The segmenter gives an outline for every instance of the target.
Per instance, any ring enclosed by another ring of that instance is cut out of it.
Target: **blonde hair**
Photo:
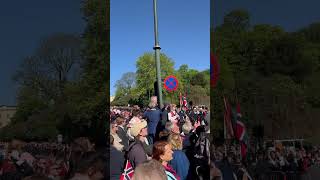
[[[170,111],[172,111],[172,109],[177,107],[176,104],[170,104]]]
[[[168,141],[170,145],[171,145],[173,150],[182,150],[182,140],[180,134],[172,133],[169,136]]]

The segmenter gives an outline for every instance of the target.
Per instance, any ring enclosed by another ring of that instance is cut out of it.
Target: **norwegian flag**
[[[180,103],[180,107],[187,107],[187,102],[186,95],[184,96],[182,96],[181,91],[179,97]]]
[[[240,120],[242,116],[240,108],[240,104],[238,103],[237,103],[235,119],[236,119],[235,132],[236,139],[240,141],[241,148],[241,152],[242,158],[245,158],[247,153],[247,149],[248,139],[245,124]]]
[[[131,180],[133,176],[134,172],[133,167],[132,167],[130,162],[129,162],[127,159],[126,164],[124,171],[120,177],[120,180]]]
[[[183,96],[183,106],[186,107],[187,107],[187,101],[186,96]]]

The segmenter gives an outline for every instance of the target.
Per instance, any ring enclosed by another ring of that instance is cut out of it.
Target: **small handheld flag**
[[[126,167],[125,165],[124,171],[120,177],[120,180],[131,180],[133,176],[134,172],[133,167],[132,167],[130,162],[127,160],[126,163]]]

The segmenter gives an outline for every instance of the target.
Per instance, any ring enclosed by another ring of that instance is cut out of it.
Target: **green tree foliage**
[[[258,24],[250,27],[250,15],[244,10],[236,10],[229,13],[225,16],[223,24],[211,30],[211,49],[218,58],[220,66],[220,73],[218,83],[216,87],[211,89],[212,127],[217,131],[223,131],[223,115],[224,109],[223,96],[227,97],[231,102],[239,101],[241,106],[242,113],[246,116],[248,120],[247,124],[249,132],[253,126],[261,124],[265,126],[265,136],[277,138],[306,137],[310,136],[320,124],[316,122],[319,108],[319,92],[318,84],[320,84],[319,72],[320,52],[319,39],[320,29],[319,23],[315,23],[296,32],[285,32],[281,27],[264,24]],[[309,129],[305,132],[303,129]]]
[[[202,104],[209,105],[210,87],[210,71],[208,70],[203,71],[199,72],[199,71],[193,69],[189,69],[188,65],[184,64],[180,66],[176,71],[174,68],[174,61],[165,54],[161,53],[160,55],[161,67],[162,83],[164,78],[170,75],[174,75],[178,79],[179,83],[178,88],[175,92],[168,92],[163,88],[163,96],[164,102],[173,103],[179,104],[179,97],[180,93],[183,95],[187,95],[187,100],[192,101],[196,104],[198,103]],[[148,105],[150,98],[154,93],[154,84],[156,81],[156,70],[155,66],[154,53],[146,53],[139,57],[136,63],[137,69],[136,74],[130,73],[125,73],[120,80],[116,83],[117,90],[116,91],[115,100],[110,104],[115,105],[120,105],[137,104],[143,106]],[[133,84],[136,86],[127,86],[126,79],[130,79],[129,84]],[[131,82],[136,76],[135,83]]]
[[[141,57],[140,56],[136,62],[137,71],[136,72],[136,84],[137,88],[136,92],[138,96],[143,95],[147,95],[147,97],[151,97],[154,91],[153,92],[154,86],[154,82],[156,82],[156,70],[155,57],[154,53],[145,53]],[[161,71],[161,78],[162,80],[169,75],[173,75],[174,73],[174,63],[172,59],[165,55],[165,54],[161,53],[160,55]],[[163,91],[164,95],[166,95],[165,91]]]
[[[108,88],[109,80],[108,76],[109,72],[109,54],[110,50],[109,41],[109,5],[109,1],[89,0],[84,0],[82,3],[82,9],[87,25],[81,39],[71,35],[60,34],[54,35],[42,41],[34,55],[25,59],[21,67],[14,78],[20,86],[18,98],[17,112],[12,123],[8,126],[1,130],[1,137],[8,139],[16,137],[21,139],[32,140],[45,140],[54,139],[58,133],[62,133],[67,140],[71,140],[76,137],[81,136],[86,136],[95,141],[97,146],[106,144],[105,133],[108,116],[105,108],[109,98]]]

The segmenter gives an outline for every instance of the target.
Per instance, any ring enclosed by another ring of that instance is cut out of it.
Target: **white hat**
[[[147,127],[147,122],[145,120],[141,120],[143,121],[132,124],[131,129],[130,127],[131,131],[130,129],[130,134],[134,137],[138,136],[140,132],[143,128]]]
[[[129,122],[127,126],[129,128],[130,128],[134,125],[133,124],[141,122],[141,119],[137,117],[133,117]]]

